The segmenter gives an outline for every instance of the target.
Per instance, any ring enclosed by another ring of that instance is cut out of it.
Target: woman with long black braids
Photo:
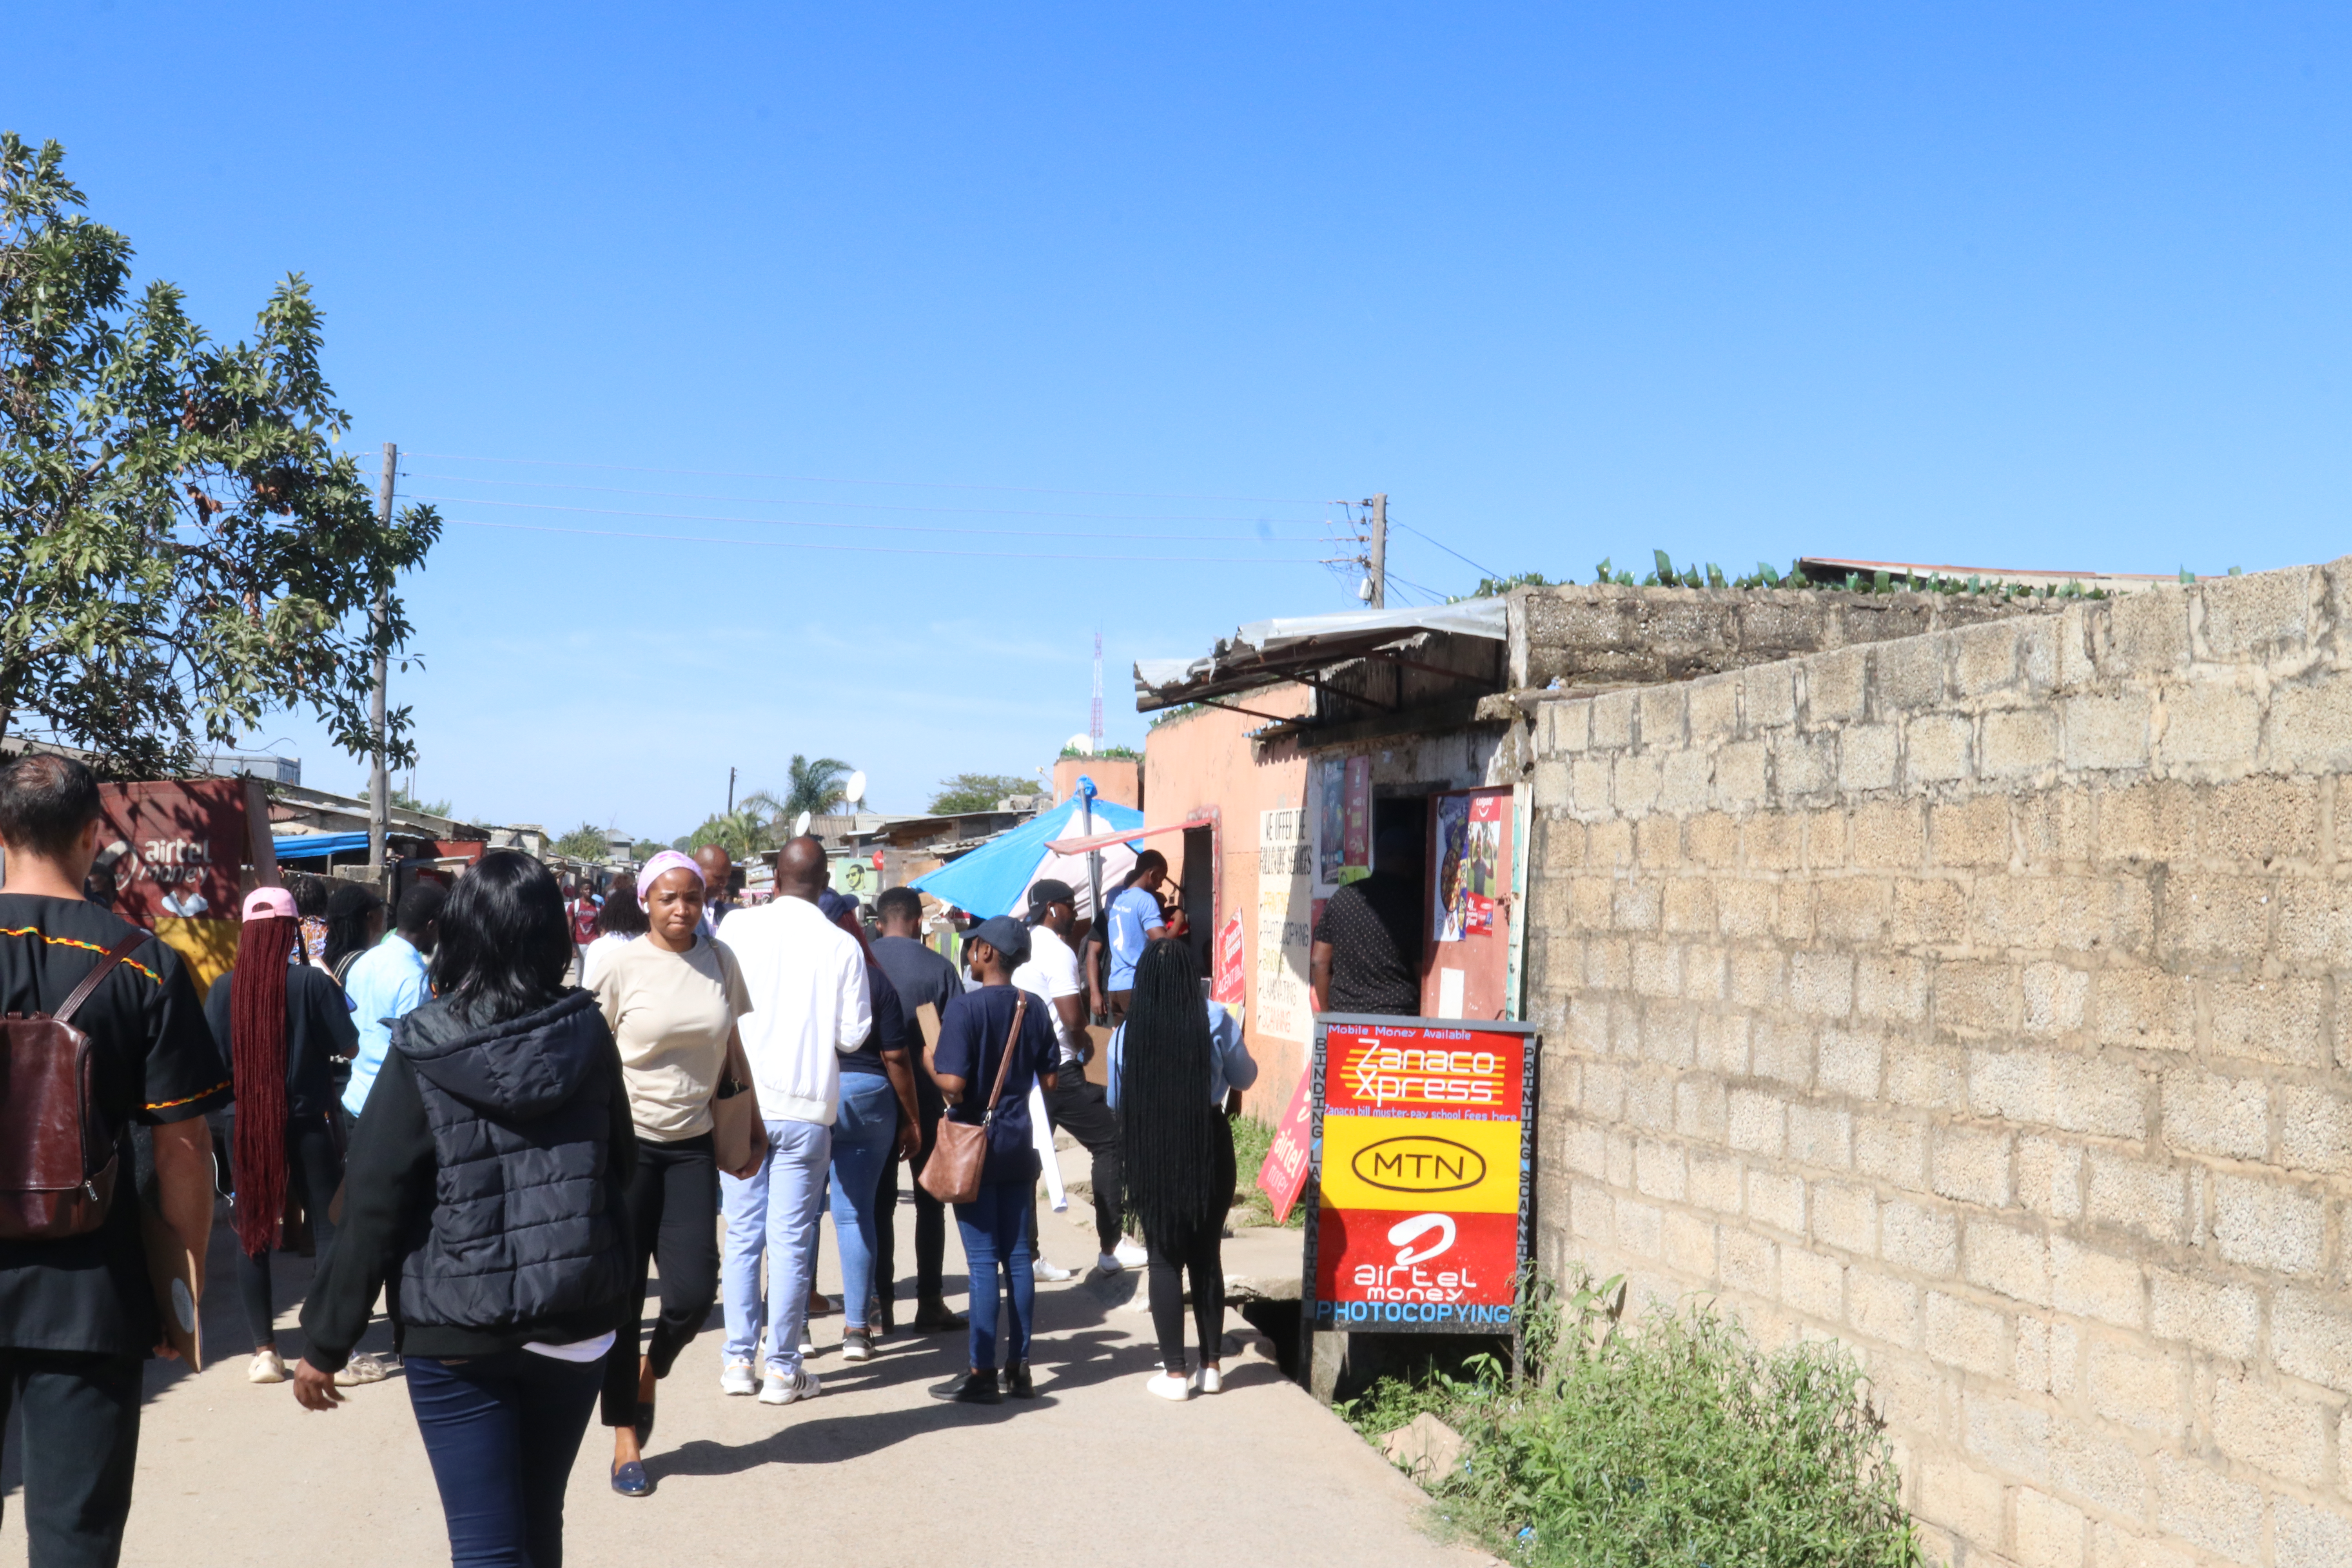
[[[1140,1219],[1149,1255],[1149,1298],[1163,1365],[1146,1385],[1151,1394],[1175,1401],[1220,1391],[1223,1304],[1221,1236],[1235,1187],[1235,1158],[1230,1125],[1222,1107],[1230,1090],[1253,1085],[1258,1073],[1230,1013],[1202,998],[1199,973],[1188,947],[1177,942],[1156,942],[1147,948],[1137,965],[1127,1019],[1110,1044],[1110,1096],[1119,1113],[1128,1202]],[[1200,1366],[1192,1377],[1185,1371],[1183,1295],[1189,1274],[1200,1348]]]
[[[317,1253],[323,1256],[332,1236],[328,1206],[343,1173],[331,1120],[336,1098],[329,1058],[356,1050],[356,1029],[341,994],[324,971],[293,961],[300,940],[300,921],[293,897],[283,889],[263,887],[244,900],[236,964],[215,982],[206,1000],[206,1019],[231,1069],[237,1107],[231,1149],[240,1300],[256,1345],[247,1377],[256,1384],[281,1383],[289,1375],[275,1343],[270,1253],[279,1247],[290,1178],[299,1170]],[[349,1382],[380,1380],[383,1373],[372,1356],[350,1373]]]

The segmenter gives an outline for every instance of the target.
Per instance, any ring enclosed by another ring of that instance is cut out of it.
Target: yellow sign
[[[1414,1209],[1433,1205],[1454,1213],[1517,1213],[1519,1207],[1521,1131],[1518,1122],[1406,1119],[1394,1116],[1351,1116],[1328,1111],[1324,1117],[1320,1192],[1326,1207],[1389,1211]]]

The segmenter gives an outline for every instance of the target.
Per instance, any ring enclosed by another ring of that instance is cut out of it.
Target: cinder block
[[[2004,1489],[2000,1479],[1948,1458],[1932,1455],[1924,1458],[1919,1468],[1919,1515],[1944,1527],[1965,1541],[1995,1542],[2002,1538]]]
[[[1538,862],[1545,871],[1553,872],[1576,868],[1584,865],[1587,834],[1584,826],[1565,816],[1547,815],[1537,819],[1541,848]],[[1565,774],[1559,788],[1566,793]]]
[[[1662,1252],[1662,1211],[1654,1205],[1642,1204],[1629,1198],[1620,1197],[1613,1200],[1612,1215],[1616,1241],[1621,1245],[1643,1257],[1656,1258]]]
[[[1702,1280],[1713,1281],[1717,1271],[1716,1226],[1706,1219],[1678,1211],[1665,1212],[1662,1235],[1664,1260],[1668,1267]]]
[[[2060,760],[2059,735],[2056,715],[2042,707],[1991,711],[1984,715],[1979,731],[1979,770],[1986,777],[2012,779],[2031,776],[2055,769]]]
[[[1855,1266],[1847,1270],[1847,1322],[1862,1337],[1909,1348],[1916,1343],[1918,1336],[1918,1289],[1906,1281]]]
[[[2210,961],[2233,965],[2242,963],[2265,951],[2268,942],[2273,890],[2284,889],[2287,908],[2304,918],[2318,918],[2322,929],[2315,932],[2297,930],[2292,917],[2282,931],[2281,952],[2291,959],[2315,957],[2310,947],[2327,942],[2327,904],[2322,882],[2317,900],[2303,890],[2304,879],[2239,876],[2178,870],[2166,881],[2161,897],[2158,945],[2159,954],[2167,958]]]
[[[1903,1189],[1916,1192],[1925,1191],[1925,1166],[1927,1134],[1925,1125],[1895,1117],[1858,1117],[1855,1126],[1855,1166],[1860,1172]]]
[[[1573,804],[1570,787],[1570,770],[1564,762],[1554,760],[1540,760],[1536,763],[1533,777],[1533,805],[1539,810],[1568,809]]]
[[[1637,688],[1600,694],[1590,701],[1590,744],[1596,749],[1618,749],[1631,746],[1634,740],[1634,717],[1639,692]]]
[[[2150,1163],[2110,1149],[2094,1148],[2087,1152],[2088,1187],[2084,1215],[2093,1225],[2111,1225],[2163,1245],[2183,1245],[2189,1240],[2188,1173],[2177,1167]]]
[[[2313,864],[2319,856],[2320,786],[2316,781],[2258,775],[2213,787],[2205,804],[2203,851],[2207,858],[2239,862],[2242,870],[2253,871],[2288,861]]]
[[[2005,1319],[1998,1312],[1938,1291],[1929,1291],[1925,1299],[1926,1350],[1932,1361],[1990,1377],[2007,1377],[2011,1337]]]
[[[1611,1239],[1610,1215],[1612,1200],[1606,1188],[1596,1183],[1579,1181],[1570,1184],[1570,1229],[1575,1236],[1585,1240],[1604,1243]]]
[[[2261,704],[2252,692],[2216,682],[2198,681],[2170,688],[2163,692],[2154,723],[2158,737],[2154,753],[2158,763],[2169,770],[2186,768],[2234,773],[2251,771],[2257,760],[2262,717]]]
[[[2216,1173],[2212,1180],[2213,1232],[2220,1255],[2231,1262],[2292,1275],[2315,1275],[2321,1268],[2325,1241],[2324,1206],[2318,1194],[2269,1178]]]
[[[1954,879],[1902,879],[1893,884],[1888,934],[1890,942],[1906,947],[1957,943],[1965,935],[1968,908],[1968,884]]]
[[[1782,803],[1824,795],[1834,787],[1836,777],[1836,742],[1833,735],[1824,733],[1809,735],[1788,731],[1775,733],[1770,742],[1772,790]]]
[[[1644,1137],[1636,1141],[1635,1187],[1644,1196],[1679,1202],[1685,1197],[1687,1172],[1682,1146]]]
[[[1610,791],[1612,773],[1611,759],[1606,753],[1577,756],[1570,764],[1570,789],[1572,810],[1581,815],[1589,816],[1607,816],[1612,811]]]
[[[1727,1226],[1720,1229],[1718,1238],[1720,1264],[1723,1284],[1727,1289],[1769,1299],[1776,1294],[1779,1249],[1771,1241],[1745,1228]]]
[[[2015,1027],[2019,1020],[2018,975],[2014,966],[2000,963],[1956,960],[1937,963],[1931,977],[1935,1022],[1937,1031],[1973,1035],[2006,1035]]]
[[[1881,1255],[1886,1261],[1914,1273],[1940,1278],[1951,1277],[1958,1265],[1958,1221],[1949,1211],[1927,1207],[1901,1199],[1888,1200],[1881,1209]]]
[[[2016,624],[2005,620],[1960,627],[1947,635],[1952,656],[1952,686],[1957,696],[1975,697],[2013,687],[2018,682]]]
[[[2327,1479],[2326,1447],[2330,1419],[2321,1406],[2280,1389],[2266,1387],[2245,1381],[2242,1375],[2222,1374],[2212,1381],[2211,1420],[2215,1444],[2231,1458],[2282,1479],[2316,1489]]]
[[[1699,1015],[1698,1041],[1701,1065],[1713,1071],[1734,1077],[1747,1075],[1750,1063],[1748,1043],[1751,1022],[1745,1015],[1707,1012]]]
[[[2059,706],[2064,737],[2063,754],[2066,767],[2077,770],[2137,770],[2147,768],[2150,758],[2149,734],[2153,706],[2146,693],[2129,690],[2108,693],[2086,694],[2063,700]]]
[[[1919,710],[1938,706],[1944,695],[1943,660],[1946,638],[1924,635],[1875,644],[1870,647],[1875,710],[1884,715]]]
[[[1778,949],[1745,947],[1733,950],[1730,964],[1730,992],[1733,1001],[1740,1005],[1761,1010],[1775,1009],[1783,1003],[1785,992],[1785,962]]]
[[[1930,714],[1910,717],[1905,723],[1905,780],[1907,786],[1916,789],[1969,777],[1974,746],[1974,724],[1968,717],[1953,714]]]
[[[1645,748],[1671,748],[1683,746],[1686,741],[1686,694],[1681,684],[1665,684],[1639,689],[1640,743]]]
[[[1809,947],[1814,941],[1812,913],[1815,899],[1815,883],[1807,879],[1790,879],[1779,887],[1770,934],[1784,943]]]
[[[2084,1151],[2077,1142],[2042,1136],[2028,1136],[2018,1139],[2015,1154],[2017,1196],[2019,1204],[2030,1212],[2062,1221],[2083,1217],[2082,1176]]]
[[[1810,1016],[1829,1019],[1845,1018],[1852,1011],[1853,1001],[1853,959],[1843,953],[1802,950],[1790,956],[1789,979],[1789,1001],[1798,1011]]]
[[[2006,1207],[2011,1199],[2011,1135],[2005,1131],[1968,1124],[1949,1124],[1937,1130],[1932,1147],[1930,1178],[1932,1190],[1942,1196],[1993,1208]]]
[[[2340,1568],[2352,1562],[2352,1518],[2340,1508],[2320,1508],[2284,1495],[2277,1499],[2274,1529],[2274,1563],[2277,1568]]]
[[[1830,1025],[1824,1028],[1817,1049],[1816,1085],[1825,1092],[1845,1095],[1857,1100],[1873,1100],[1879,1097],[1884,1051],[1876,1036]]]
[[[2229,1479],[2207,1464],[2161,1452],[2154,1459],[2158,1524],[2168,1532],[2238,1563],[2252,1563],[2258,1561],[2264,1510],[2263,1493],[2253,1486]]]
[[[1797,818],[1784,812],[1760,813],[1747,819],[1743,830],[1743,858],[1745,866],[1751,870],[1792,871],[1801,868],[1802,854],[1802,826]]]
[[[2050,1305],[2048,1246],[2042,1236],[1973,1214],[1968,1220],[1962,1260],[1962,1276],[1974,1285],[1999,1295],[2041,1306]]]
[[[1663,872],[1676,868],[1682,864],[1681,823],[1672,817],[1648,816],[1635,823],[1635,862],[1644,869]]]
[[[2343,1393],[2352,1394],[2352,1315],[2341,1310],[2345,1303],[2337,1291],[2289,1287],[2277,1292],[2271,1304],[2271,1355],[2280,1371]]]
[[[1662,761],[1657,752],[1620,752],[1613,759],[1612,780],[1612,804],[1619,813],[1633,817],[1647,812],[1656,805],[1663,781]]]
[[[2189,1550],[2176,1542],[2168,1542],[2100,1519],[2092,1524],[2092,1568],[2200,1568]]]
[[[2187,1152],[2221,1155],[2260,1161],[2269,1151],[2267,1086],[2260,1081],[2182,1067],[2161,1075],[2161,1103],[2164,1142],[2172,1148]]]
[[[1853,647],[1803,659],[1801,667],[1805,683],[1806,723],[1811,728],[1849,722],[1864,717],[1867,689],[1867,647]]]
[[[2089,1531],[2085,1516],[2077,1509],[2031,1488],[2020,1488],[2015,1500],[2015,1553],[2020,1568],[2084,1568]]]
[[[1856,725],[1841,733],[1839,748],[1838,784],[1847,792],[1893,788],[1898,778],[1900,730],[1893,724]]]
[[[2023,1029],[2027,1035],[2044,1037],[2073,1033],[2083,1026],[2091,978],[2087,973],[2061,964],[2045,963],[2026,965],[2020,975]]]
[[[1734,1150],[1779,1158],[1785,1149],[1785,1103],[1778,1098],[1746,1089],[1731,1090],[1728,1099],[1728,1141]]]
[[[2003,1472],[2046,1481],[2051,1472],[2052,1419],[2044,1411],[2009,1400],[1992,1397],[1972,1390],[1965,1394],[1961,1412],[1960,1440],[1966,1451],[1979,1458]]]
[[[2273,767],[2299,773],[2341,773],[2352,770],[2352,679],[2336,669],[2322,668],[2296,683],[2273,689],[2271,699],[2268,755]]]
[[[1877,1199],[1868,1187],[1848,1183],[1819,1181],[1814,1184],[1812,1205],[1812,1232],[1820,1243],[1867,1258],[1877,1255]]]
[[[2313,875],[2290,876],[2281,879],[2277,945],[2280,955],[2288,962],[2326,966],[2335,969],[2352,968],[2352,882]]]
[[[2095,976],[2095,1040],[2100,1044],[2164,1051],[2186,1051],[2195,1047],[2195,1000],[2191,982],[2152,966],[2108,966]]]
[[[1752,1167],[1748,1171],[1747,1212],[1755,1221],[1793,1235],[1802,1235],[1805,1229],[1805,1183],[1795,1174]]]
[[[2077,1496],[2098,1507],[2126,1517],[2145,1518],[2147,1489],[2143,1459],[2128,1442],[2105,1436],[2086,1423],[2071,1421],[2053,1433],[2051,1476],[2055,1490]]]
[[[1959,1109],[1968,1103],[1969,1061],[1967,1055],[1957,1047],[1920,1042],[1907,1037],[1896,1037],[1887,1041],[1885,1097],[1891,1103],[1929,1110]]]
[[[1794,1246],[1784,1248],[1780,1258],[1780,1300],[1793,1310],[1835,1323],[1843,1323],[1844,1313],[1843,1289],[1844,1268],[1837,1259]]]
[[[1724,744],[1715,754],[1713,797],[1716,805],[1725,811],[1742,811],[1755,806],[1764,799],[1768,788],[1769,744],[1762,740],[1752,740]]]
[[[1860,1018],[1895,1024],[1916,1024],[1927,1018],[1929,994],[1927,963],[1917,958],[1866,955],[1857,963],[1855,973],[1855,1014]]]
[[[1885,800],[1864,803],[1853,808],[1849,819],[1850,861],[1856,868],[1917,870],[1924,865],[1926,846],[1925,814],[1917,802]]]
[[[1962,803],[1932,805],[1929,810],[1929,843],[1933,865],[1958,868],[2006,866],[2011,858],[2008,797],[1988,794]]]
[[[1544,748],[1556,752],[1577,752],[1586,749],[1591,740],[1591,700],[1545,702],[1541,710],[1546,719]]]
[[[2018,1316],[2013,1351],[2011,1381],[2016,1387],[2036,1393],[2053,1392],[2051,1378],[2052,1325],[2048,1320],[2026,1312]]]
[[[1724,877],[1712,879],[1720,933],[1728,937],[1760,937],[1769,932],[1777,897],[1777,884],[1767,880]]]
[[[2086,1380],[2094,1410],[2103,1417],[2169,1441],[2179,1441],[2189,1426],[2188,1367],[2167,1354],[2105,1339],[2093,1339],[2088,1349]]]
[[[1738,855],[1738,825],[1737,819],[1723,813],[1710,811],[1692,817],[1683,826],[1685,865],[1710,872],[1729,872],[1737,867]]]
[[[1751,1037],[1751,1070],[1757,1077],[1771,1079],[1799,1090],[1811,1086],[1815,1043],[1813,1026],[1803,1021],[1764,1018],[1754,1021]]]
[[[2052,895],[2053,881],[2046,877],[1995,874],[1977,877],[1973,883],[1969,921],[1969,944],[1979,948],[2041,951],[2056,945],[2057,906]]]
[[[1731,737],[1737,732],[1738,718],[1739,679],[1735,673],[1699,678],[1688,684],[1687,730],[1693,745],[1705,747]]]
[[[2095,857],[2095,797],[2079,784],[2062,784],[2047,790],[2017,797],[2012,805],[2013,841],[2024,865],[2040,872],[2088,868]]]
[[[2299,566],[2234,577],[2217,577],[2201,582],[2193,592],[2197,606],[2190,618],[2198,658],[2224,662],[2269,658],[2301,648],[2308,634],[2311,613],[2319,581],[2313,567]]]
[[[2306,1173],[2340,1174],[2352,1169],[2352,1099],[2333,1087],[2286,1084],[2278,1089],[2278,1116],[2281,1162],[2290,1170]]]
[[[2244,1285],[2172,1269],[2152,1268],[2149,1272],[2151,1300],[2150,1329],[2158,1337],[2242,1362],[2250,1360],[2255,1352],[2261,1328],[2262,1300],[2257,1292]],[[2343,1342],[2352,1347],[2352,1336]]]
[[[2175,780],[2157,780],[2096,793],[2098,852],[2103,858],[2129,864],[2186,860],[2196,854],[2197,798],[2193,787]]]
[[[1588,864],[1602,871],[1633,864],[1633,829],[1631,824],[1621,820],[1607,820],[1589,825]]]
[[[1717,1213],[1736,1214],[1742,1208],[1742,1172],[1738,1161],[1728,1156],[1701,1149],[1691,1150],[1688,1162],[1688,1201],[1693,1205]]]
[[[1816,874],[1812,880],[1819,882],[1819,874],[1845,868],[1847,813],[1842,805],[1810,810],[1802,813],[1805,842],[1803,865],[1808,871]]]
[[[2110,637],[2119,668],[2137,674],[2164,674],[2186,665],[2189,653],[2188,590],[2182,588],[2160,586],[2122,596],[2112,603],[2109,614]]]
[[[1683,1077],[1675,1083],[1675,1124],[1676,1132],[1683,1137],[1718,1142],[1724,1135],[1727,1121],[1726,1092],[1721,1081],[1710,1076]]]
[[[1800,1101],[1791,1103],[1788,1111],[1788,1156],[1802,1164],[1826,1169],[1843,1170],[1851,1167],[1852,1114],[1841,1108]]]

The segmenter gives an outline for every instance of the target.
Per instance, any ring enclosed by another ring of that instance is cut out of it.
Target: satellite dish
[[[1093,743],[1091,736],[1087,732],[1078,732],[1068,739],[1065,744],[1065,751],[1075,751],[1083,755],[1093,755]]]
[[[811,820],[811,813],[803,809],[796,817],[794,823],[794,837],[807,836]]]
[[[844,800],[854,806],[864,799],[867,786],[866,775],[861,771],[852,772],[844,787]]]

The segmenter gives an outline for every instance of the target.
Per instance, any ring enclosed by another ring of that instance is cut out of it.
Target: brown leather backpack
[[[119,1172],[119,1131],[96,1105],[94,1043],[70,1021],[113,968],[149,938],[149,932],[135,929],[107,951],[53,1015],[0,1016],[0,1240],[48,1240],[98,1230],[109,1212]]]

